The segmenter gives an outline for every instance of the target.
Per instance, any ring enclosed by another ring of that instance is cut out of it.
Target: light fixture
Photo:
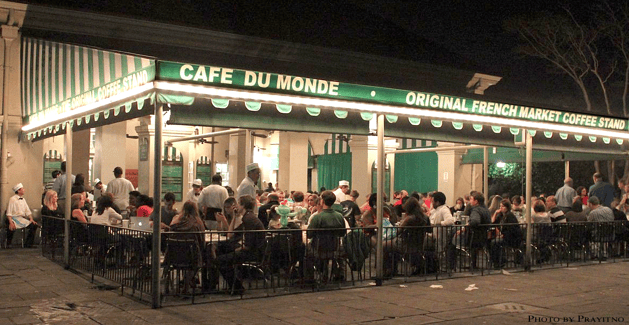
[[[499,161],[496,163],[496,167],[499,168],[504,168],[506,165],[506,163],[502,161]]]
[[[258,92],[235,89],[230,89],[165,81],[154,81],[156,90],[170,91],[216,98],[226,98],[239,100],[256,101],[266,103],[293,104],[304,105],[308,107],[318,107],[393,115],[415,117],[421,117],[442,120],[471,122],[477,124],[496,125],[537,130],[550,130],[558,132],[577,134],[584,134],[596,136],[624,139],[629,140],[629,132],[598,129],[578,126],[555,124],[544,122],[523,120],[508,118],[461,113],[450,111],[441,111],[409,107],[368,103],[290,95]]]

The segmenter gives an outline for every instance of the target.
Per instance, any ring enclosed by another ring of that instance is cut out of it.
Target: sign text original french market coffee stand
[[[339,99],[433,109],[454,111],[473,114],[570,125],[592,127],[602,129],[628,131],[629,127],[626,119],[621,119],[532,107],[504,103],[500,103],[422,92],[352,84],[318,79],[262,72],[162,61],[158,64],[158,79],[162,80],[177,81],[216,85],[224,87],[255,90],[269,92],[297,94]]]

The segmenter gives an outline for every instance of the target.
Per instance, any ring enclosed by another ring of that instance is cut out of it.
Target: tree
[[[532,18],[522,17],[509,20],[506,25],[507,30],[517,34],[523,42],[517,49],[521,54],[541,58],[556,70],[569,76],[575,83],[581,92],[587,111],[604,109],[608,115],[620,115],[628,118],[629,74],[629,5],[625,2],[605,2],[599,3],[593,2],[587,10],[580,10],[577,15],[566,6],[554,13],[544,12]],[[617,178],[614,161],[608,161],[607,172],[612,185]],[[629,160],[624,162],[623,177],[629,176]],[[595,162],[596,171],[601,172],[600,164]],[[616,107],[622,107],[621,111]]]

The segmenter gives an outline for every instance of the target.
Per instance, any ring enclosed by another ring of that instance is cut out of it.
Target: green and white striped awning
[[[126,98],[124,95],[155,80],[155,60],[147,58],[86,47],[24,37],[22,41],[22,113],[24,125],[45,126],[29,128],[28,138],[40,137],[45,134],[52,134],[58,131],[64,122],[70,121],[73,126],[74,122],[78,125],[96,122],[101,118],[109,119],[109,109],[114,109],[114,116],[118,115],[122,106],[125,113],[130,113],[132,104],[137,101],[136,108],[141,109],[146,98],[155,96],[144,93]],[[110,101],[111,105],[104,105],[101,110],[60,120],[59,118],[90,105],[97,107],[99,103],[106,103]],[[59,121],[51,126],[50,121]]]

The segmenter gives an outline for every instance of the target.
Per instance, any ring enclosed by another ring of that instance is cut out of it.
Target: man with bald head
[[[577,194],[573,187],[573,181],[569,176],[564,181],[564,186],[558,189],[555,195],[555,198],[557,203],[557,207],[565,213],[566,212],[571,211],[572,203],[574,198]]]

